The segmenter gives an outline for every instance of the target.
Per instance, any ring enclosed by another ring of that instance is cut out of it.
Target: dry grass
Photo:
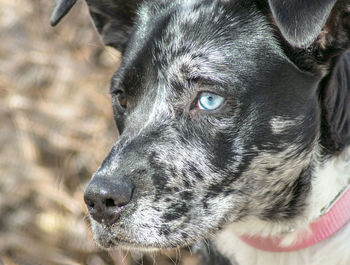
[[[52,29],[49,25],[49,17],[54,1],[36,0],[0,0],[0,196],[0,259],[6,264],[89,264],[93,265],[116,264],[135,264],[137,259],[116,251],[108,253],[97,249],[92,240],[88,227],[85,209],[82,197],[84,188],[92,173],[96,169],[117,136],[113,124],[108,91],[109,79],[118,65],[120,56],[118,52],[103,47],[91,26],[85,5],[79,3],[57,28]],[[181,264],[195,264],[195,259],[183,252]],[[160,256],[156,258],[157,265],[173,264],[168,257]],[[145,258],[144,264],[153,264],[152,258]],[[173,252],[166,254],[172,256]]]

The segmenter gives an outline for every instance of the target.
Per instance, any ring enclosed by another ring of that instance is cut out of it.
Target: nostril
[[[117,206],[114,201],[115,200],[108,198],[110,199],[106,199],[105,201],[105,205],[108,207],[113,207]]]
[[[95,206],[95,205],[94,201],[89,199],[87,195],[86,197],[86,193],[84,196],[84,200],[86,205],[91,208],[94,208]]]
[[[108,198],[104,200],[104,204],[106,208],[120,208],[126,205],[130,202],[130,197],[126,197],[121,195],[119,196],[114,197],[116,198]]]

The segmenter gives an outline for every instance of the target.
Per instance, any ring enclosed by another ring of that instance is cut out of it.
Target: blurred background
[[[119,65],[120,55],[117,51],[103,46],[90,21],[85,3],[81,0],[56,28],[50,28],[49,19],[55,0],[0,0],[0,264],[18,264],[22,265],[53,264],[125,265],[134,264],[177,264],[192,265],[197,264],[195,256],[190,255],[190,250],[171,251],[142,258],[136,254],[132,255],[115,251],[108,252],[98,249],[92,240],[83,199],[83,191],[93,172],[99,165],[117,137],[112,115],[108,91],[110,78]]]

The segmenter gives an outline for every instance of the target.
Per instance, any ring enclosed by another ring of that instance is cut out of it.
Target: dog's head
[[[93,20],[105,43],[122,51],[123,57],[121,67],[112,79],[111,92],[115,117],[120,136],[107,157],[92,179],[85,193],[85,198],[90,214],[95,240],[104,247],[116,246],[143,248],[163,248],[183,246],[208,237],[227,224],[251,217],[279,222],[295,218],[303,212],[311,186],[312,165],[322,146],[329,153],[340,152],[349,142],[350,111],[337,91],[337,85],[329,88],[328,81],[336,64],[335,57],[349,44],[348,21],[345,1],[326,0],[270,1],[236,0],[148,0],[87,0]],[[52,18],[52,24],[57,23],[76,1],[59,1]],[[339,107],[337,100],[344,102]],[[349,92],[344,96],[349,99]]]

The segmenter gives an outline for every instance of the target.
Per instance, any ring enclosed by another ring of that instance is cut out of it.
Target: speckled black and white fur
[[[350,183],[350,167],[346,164],[350,156],[350,52],[345,52],[350,42],[349,0],[297,0],[293,1],[263,0],[87,0],[91,16],[105,43],[121,50],[123,55],[121,66],[112,79],[111,91],[115,117],[120,136],[93,179],[104,178],[110,180],[124,178],[132,182],[135,188],[132,200],[125,207],[120,217],[114,224],[107,226],[91,219],[95,240],[104,248],[117,246],[130,249],[151,250],[196,244],[203,256],[202,264],[236,264],[237,260],[240,265],[291,264],[350,264],[350,252],[338,244],[350,247],[350,228],[346,227],[347,239],[333,244],[343,251],[334,255],[323,256],[329,261],[316,259],[317,246],[303,252],[272,254],[253,249],[238,240],[236,235],[242,233],[266,235],[284,234],[287,245],[298,231],[320,215],[320,210],[329,204],[341,189]],[[225,98],[225,102],[218,110],[208,111],[198,108],[198,94],[204,91],[215,93]],[[213,247],[210,254],[198,247],[207,239]],[[119,103],[120,94],[127,98],[126,108]],[[55,12],[60,19],[68,9]]]

